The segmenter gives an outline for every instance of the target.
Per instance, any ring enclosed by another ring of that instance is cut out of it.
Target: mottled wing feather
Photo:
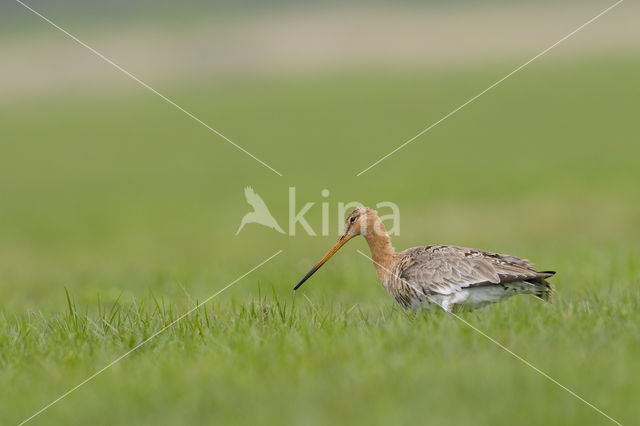
[[[399,265],[399,276],[411,284],[413,288],[418,287],[425,293],[437,293],[447,295],[459,291],[463,288],[520,281],[538,278],[544,275],[535,271],[531,263],[526,260],[512,256],[453,246],[434,245],[409,249],[403,252],[403,257]]]

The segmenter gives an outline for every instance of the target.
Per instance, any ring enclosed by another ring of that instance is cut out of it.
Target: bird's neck
[[[381,281],[383,281],[382,277],[389,274],[394,260],[397,254],[391,244],[391,240],[381,220],[377,216],[376,219],[375,228],[378,232],[368,232],[364,236],[366,239],[369,246],[376,270],[378,276]]]

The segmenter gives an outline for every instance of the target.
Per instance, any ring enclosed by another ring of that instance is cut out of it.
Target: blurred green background
[[[424,422],[443,424],[596,424],[607,420],[454,320],[441,315],[405,316],[377,282],[372,266],[354,250],[367,251],[365,241],[353,241],[309,282],[304,290],[316,308],[290,289],[338,236],[337,202],[358,201],[373,207],[379,201],[393,201],[401,208],[401,234],[392,240],[397,250],[430,243],[456,244],[524,256],[543,269],[557,269],[555,303],[549,307],[524,298],[465,317],[623,424],[638,418],[640,334],[638,326],[640,251],[640,148],[637,135],[640,87],[640,31],[633,21],[639,7],[627,1],[359,178],[357,173],[610,5],[603,2],[450,4],[362,2],[339,4],[152,2],[33,2],[33,7],[282,173],[280,178],[16,3],[1,4],[0,59],[0,303],[1,418],[4,424],[19,422],[150,334],[132,335],[132,341],[89,339],[59,332],[67,310],[65,286],[82,314],[96,315],[98,306],[149,300],[152,293],[181,313],[282,248],[284,253],[212,301],[210,314],[220,321],[199,334],[187,327],[129,358],[33,420],[33,424],[172,424],[212,422],[231,424],[294,424]],[[242,189],[252,185],[286,230],[289,187],[296,187],[298,206],[315,201],[307,219],[320,232],[321,202],[330,202],[330,236],[285,235],[251,224],[235,235],[243,215],[249,211]],[[276,324],[247,311],[258,301],[273,307],[276,298],[289,304],[291,317]],[[128,327],[138,331],[139,322],[133,315]]]

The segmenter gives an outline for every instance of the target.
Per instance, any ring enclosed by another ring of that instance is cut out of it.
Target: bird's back
[[[416,302],[424,302],[428,299],[441,299],[443,304],[461,304],[478,296],[483,296],[477,302],[489,303],[501,300],[514,294],[529,293],[547,300],[552,287],[544,279],[554,275],[553,271],[537,272],[528,260],[514,256],[455,246],[439,245],[430,245],[411,248],[400,253],[387,287],[401,305],[408,307],[414,306]]]

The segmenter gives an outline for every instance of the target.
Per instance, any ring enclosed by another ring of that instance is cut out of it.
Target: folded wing
[[[403,252],[403,256],[396,269],[398,276],[405,280],[415,289],[427,294],[436,293],[447,295],[457,292],[464,288],[507,283],[519,281],[537,283],[554,274],[551,272],[536,272],[529,261],[513,256],[454,246],[432,245],[433,246],[416,247]]]

